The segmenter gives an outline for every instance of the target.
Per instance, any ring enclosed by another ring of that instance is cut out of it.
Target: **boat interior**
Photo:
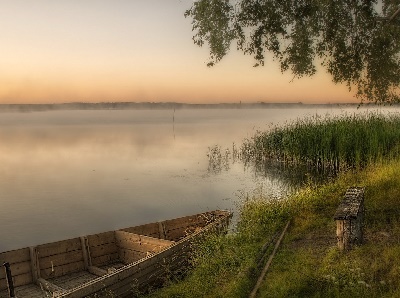
[[[32,298],[51,297],[53,292],[62,292],[76,287],[119,269],[124,266],[138,261],[166,249],[175,243],[202,228],[212,221],[210,216],[215,218],[215,213],[209,212],[190,216],[128,228],[86,236],[0,253],[0,259],[1,265],[7,261],[10,265],[16,297],[28,297]],[[0,298],[8,298],[9,294],[5,270],[0,270]]]

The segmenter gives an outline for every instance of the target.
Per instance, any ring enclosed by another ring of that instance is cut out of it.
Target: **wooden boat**
[[[193,242],[207,233],[226,231],[231,216],[231,212],[218,210],[180,218],[86,236],[0,253],[0,263],[9,262],[16,297],[20,298],[65,297],[134,297],[162,284],[172,274],[178,274],[187,268],[188,262],[188,255],[191,250]],[[0,298],[9,298],[9,291],[6,270],[0,270]]]

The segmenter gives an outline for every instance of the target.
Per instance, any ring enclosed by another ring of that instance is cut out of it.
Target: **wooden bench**
[[[350,250],[353,245],[361,244],[363,241],[363,229],[364,207],[364,188],[360,187],[352,187],[347,190],[344,196],[343,200],[337,209],[334,218],[336,221],[337,228],[336,232],[337,236],[337,245],[340,250]]]

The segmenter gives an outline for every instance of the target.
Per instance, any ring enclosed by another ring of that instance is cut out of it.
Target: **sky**
[[[191,20],[184,17],[184,11],[192,6],[192,0],[9,0],[0,0],[0,26],[1,30],[0,63],[0,103],[54,103],[77,102],[113,102],[118,101],[147,102],[218,103],[241,102],[288,102],[321,103],[358,102],[345,85],[335,85],[324,69],[319,69],[317,75],[292,81],[293,76],[289,73],[281,74],[278,64],[268,58],[264,67],[253,68],[254,58],[233,50],[216,66],[208,69],[208,47],[200,48],[193,44]]]

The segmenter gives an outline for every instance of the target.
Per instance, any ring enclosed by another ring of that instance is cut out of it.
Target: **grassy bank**
[[[340,177],[336,182],[314,189],[307,189],[295,196],[297,212],[293,217],[292,225],[261,289],[259,297],[400,297],[400,287],[398,282],[400,278],[400,211],[398,207],[400,202],[400,161],[394,161],[387,165],[371,167],[358,173],[348,173]],[[365,244],[347,253],[340,253],[336,247],[335,222],[331,219],[345,190],[352,185],[366,186]]]
[[[322,185],[306,185],[286,199],[270,199],[259,192],[244,198],[239,210],[239,220],[237,231],[226,236],[211,236],[199,245],[193,260],[194,268],[182,282],[171,281],[170,286],[151,295],[153,297],[248,297],[254,286],[261,270],[272,251],[274,242],[285,224],[290,220],[289,228],[258,293],[258,297],[400,297],[400,207],[400,116],[367,115],[322,119],[316,118],[303,120],[259,134],[242,146],[242,155],[258,164],[273,159],[289,165],[304,164],[314,168],[332,168],[340,174],[333,180]],[[333,216],[347,189],[354,186],[365,186],[365,243],[347,253],[340,252],[336,245],[336,225]]]
[[[150,297],[247,297],[254,285],[261,268],[266,261],[261,252],[264,244],[268,244],[264,255],[268,256],[272,249],[272,245],[268,245],[287,220],[292,219],[289,229],[259,292],[258,297],[400,297],[400,220],[400,161],[396,160],[386,165],[372,166],[356,173],[350,172],[343,174],[335,181],[318,187],[306,187],[292,197],[282,201],[268,201],[260,194],[256,194],[243,203],[238,232],[224,237],[210,237],[199,249],[194,260],[195,268],[182,282],[172,283],[169,287],[155,293]],[[333,218],[335,211],[347,188],[355,185],[366,187],[365,244],[347,253],[341,253],[336,247],[336,227]]]

